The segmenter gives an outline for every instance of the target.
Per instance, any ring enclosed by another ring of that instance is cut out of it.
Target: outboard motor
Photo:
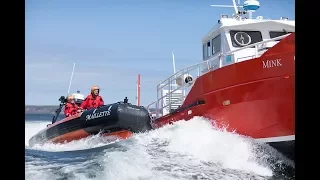
[[[75,93],[71,94],[75,97],[75,102],[79,107],[83,101],[84,101],[85,97],[82,93],[81,95],[79,90],[78,89],[77,93]]]

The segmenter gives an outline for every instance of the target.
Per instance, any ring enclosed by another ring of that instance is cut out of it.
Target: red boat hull
[[[295,62],[294,58],[295,54],[295,37],[293,33],[257,58],[237,63],[206,73],[198,78],[190,91],[183,104],[180,111],[161,117],[154,121],[154,127],[160,127],[171,122],[184,119],[188,120],[195,116],[202,116],[214,120],[215,124],[219,126],[225,126],[230,131],[235,131],[240,134],[252,137],[257,139],[264,138],[270,138],[265,142],[281,142],[275,139],[284,136],[285,141],[294,140],[295,130],[295,115],[294,111],[295,107]],[[198,101],[204,101],[205,103],[183,109],[189,105],[193,104]]]

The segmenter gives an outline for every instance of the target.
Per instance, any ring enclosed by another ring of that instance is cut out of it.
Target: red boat
[[[227,130],[251,137],[269,144],[294,161],[295,126],[295,22],[283,17],[278,20],[263,19],[260,15],[256,19],[252,19],[252,12],[259,7],[259,2],[252,0],[243,2],[244,11],[240,12],[234,3],[236,14],[231,17],[223,14],[215,26],[202,40],[203,50],[203,61],[198,64],[182,69],[161,83],[157,87],[157,100],[148,106],[155,105],[155,118],[152,123],[155,128],[181,120],[189,120],[195,116],[200,116],[211,119],[217,125],[227,127]],[[249,18],[243,16],[249,13]]]

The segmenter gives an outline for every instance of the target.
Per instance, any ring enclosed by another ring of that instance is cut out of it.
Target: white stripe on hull
[[[256,140],[268,143],[271,142],[277,142],[286,141],[290,141],[295,140],[295,135],[291,135],[287,136],[282,136],[276,137],[264,138],[260,138],[256,139]]]

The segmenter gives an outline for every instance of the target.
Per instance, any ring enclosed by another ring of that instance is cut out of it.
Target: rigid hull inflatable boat
[[[133,105],[127,102],[126,98],[124,102],[120,102],[103,106],[96,109],[93,109],[82,112],[70,117],[65,118],[59,121],[55,121],[61,110],[64,105],[64,98],[60,98],[61,103],[59,109],[57,109],[56,114],[53,119],[53,124],[48,125],[45,129],[39,132],[35,135],[29,140],[29,145],[32,146],[36,144],[42,144],[48,142],[58,143],[69,142],[73,140],[77,140],[93,135],[97,134],[100,132],[105,136],[116,136],[123,139],[130,137],[133,133],[144,132],[149,130],[152,128],[150,124],[150,117],[148,111],[144,107]]]

